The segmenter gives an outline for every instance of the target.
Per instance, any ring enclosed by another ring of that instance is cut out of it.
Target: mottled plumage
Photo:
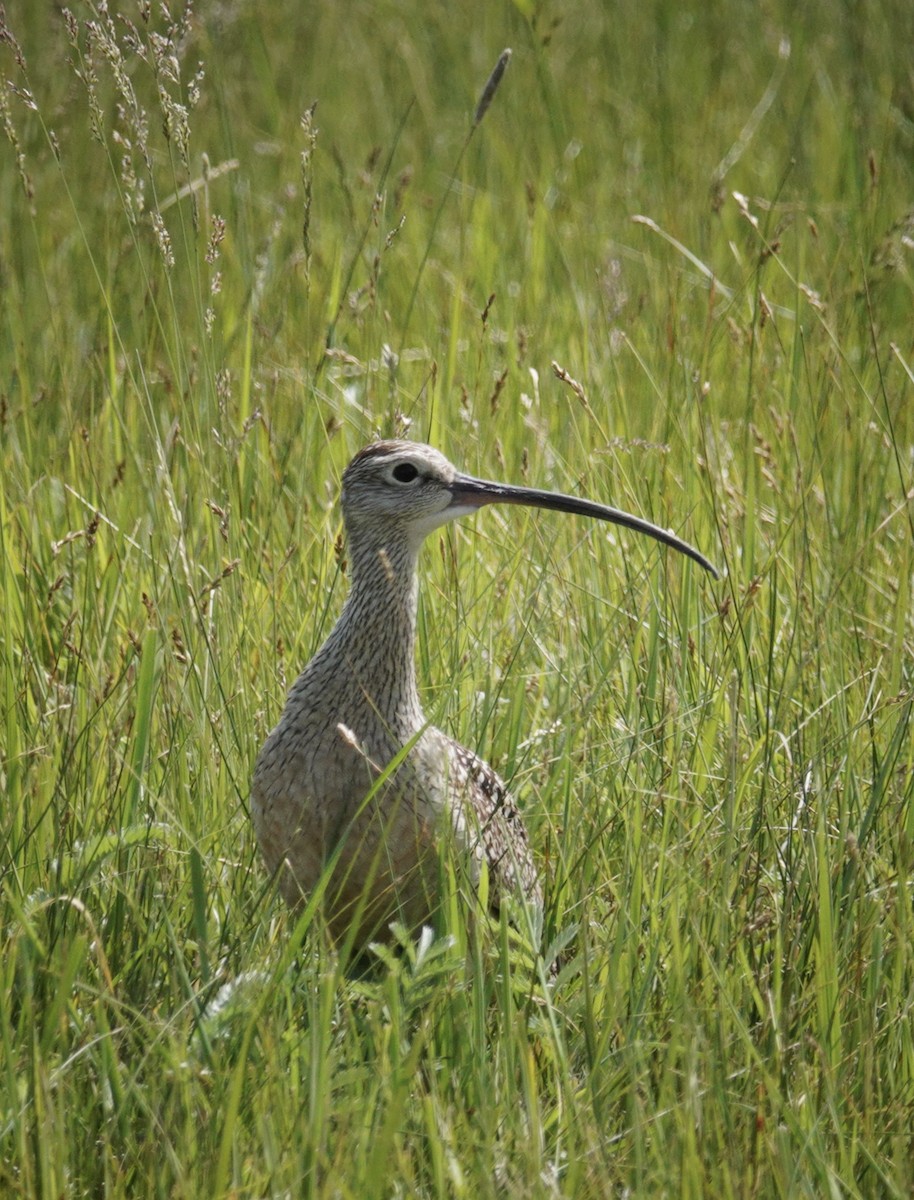
[[[282,716],[261,750],[255,770],[251,806],[255,829],[268,869],[278,872],[282,896],[294,906],[314,890],[332,862],[323,906],[331,932],[339,938],[355,930],[355,945],[384,934],[394,919],[416,928],[434,912],[440,888],[440,853],[454,851],[466,865],[471,880],[478,880],[481,863],[487,863],[490,901],[495,907],[509,894],[540,905],[542,894],[524,823],[503,782],[484,761],[429,724],[420,706],[414,664],[418,588],[417,559],[422,542],[434,528],[492,502],[516,503],[582,513],[635,528],[675,547],[713,571],[706,559],[676,537],[628,514],[571,497],[490,483],[459,474],[443,456],[429,446],[394,440],[371,445],[355,456],[343,475],[342,505],[351,567],[351,587],[342,612],[327,640],[293,685]]]

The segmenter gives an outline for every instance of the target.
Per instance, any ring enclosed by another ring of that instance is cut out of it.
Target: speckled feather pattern
[[[357,923],[357,942],[383,936],[394,919],[416,928],[434,913],[439,892],[440,852],[456,852],[474,881],[484,860],[488,868],[490,902],[495,906],[510,893],[541,904],[541,890],[523,821],[503,782],[483,760],[428,723],[419,701],[414,664],[418,591],[417,558],[424,535],[448,519],[446,486],[455,469],[430,447],[383,441],[359,453],[344,473],[343,508],[351,570],[350,591],[341,614],[327,640],[291,688],[283,714],[262,748],[255,768],[251,804],[255,829],[268,870],[278,873],[283,898],[295,906],[311,893],[335,858],[323,908],[333,935],[342,937]],[[406,456],[430,474],[432,484],[399,493],[390,472]]]

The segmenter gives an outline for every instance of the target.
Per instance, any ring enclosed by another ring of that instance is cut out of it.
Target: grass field
[[[617,4],[196,1],[57,5],[8,0],[0,25],[0,473],[0,1195],[12,1197],[911,1197],[914,1178],[914,10],[908,0]],[[428,439],[471,473],[590,495],[674,528],[722,567],[721,583],[651,543],[568,516],[495,509],[432,537],[424,553],[418,668],[427,712],[511,780],[547,878],[549,936],[568,945],[552,991],[504,927],[474,938],[457,894],[436,931],[354,979],[311,921],[284,912],[258,859],[246,807],[252,763],[295,675],[328,631],[346,591],[337,484],[350,454],[378,434]],[[503,47],[514,56],[482,120],[473,111]]]

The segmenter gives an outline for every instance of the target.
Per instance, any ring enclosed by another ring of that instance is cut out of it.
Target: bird
[[[361,949],[390,937],[397,921],[412,931],[433,920],[440,901],[442,854],[456,853],[467,868],[469,879],[493,912],[518,901],[542,911],[543,889],[522,815],[504,782],[484,760],[429,722],[421,707],[415,666],[419,551],[426,537],[439,527],[494,503],[549,509],[603,520],[645,534],[689,557],[716,577],[714,565],[686,541],[640,517],[576,496],[494,482],[464,474],[434,447],[406,440],[381,440],[360,449],[343,472],[341,502],[351,582],[343,608],[328,637],[291,687],[284,709],[257,756],[251,792],[251,816],[262,856],[285,901],[296,909],[318,891],[330,937]]]

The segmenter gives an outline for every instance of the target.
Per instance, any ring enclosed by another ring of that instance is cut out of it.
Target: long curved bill
[[[468,512],[491,503],[505,503],[565,512],[600,519],[642,533],[674,549],[695,561],[715,578],[719,578],[717,570],[708,559],[692,546],[672,533],[644,519],[615,508],[569,495],[531,488],[507,485],[458,474],[449,485],[453,499],[449,509],[464,509]]]

